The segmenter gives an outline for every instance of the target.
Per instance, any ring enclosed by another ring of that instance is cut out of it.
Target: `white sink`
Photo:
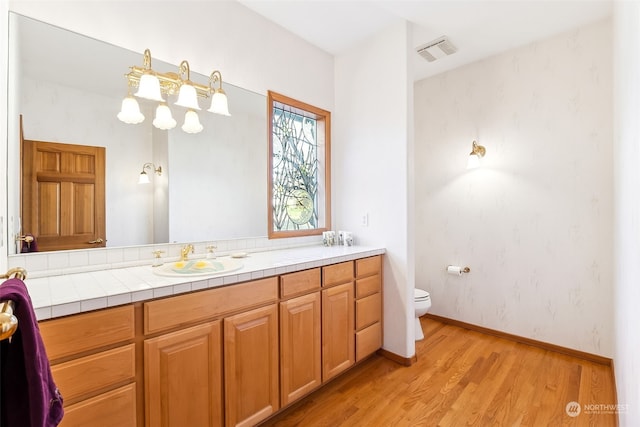
[[[153,267],[152,271],[157,274],[163,276],[171,276],[175,277],[184,276],[200,276],[220,274],[230,272],[242,268],[243,264],[239,261],[235,259],[223,258],[218,259],[198,259],[183,261],[171,262],[158,267]]]

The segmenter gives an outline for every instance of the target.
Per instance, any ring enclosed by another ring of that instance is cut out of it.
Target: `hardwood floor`
[[[603,406],[616,404],[611,367],[450,325],[431,319],[422,318],[425,340],[416,342],[417,362],[408,368],[382,357],[375,355],[266,422],[261,426],[459,426],[464,425],[487,426],[617,426],[617,417]],[[568,415],[566,409],[568,402],[579,402],[581,413],[574,417]]]

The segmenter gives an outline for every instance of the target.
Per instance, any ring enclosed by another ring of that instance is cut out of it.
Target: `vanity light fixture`
[[[141,172],[139,176],[139,179],[138,183],[141,184],[146,184],[150,183],[150,180],[148,175],[146,171],[147,169],[152,171],[156,173],[159,177],[160,176],[162,175],[162,167],[158,165],[158,168],[155,168],[155,164],[149,162],[144,164]]]
[[[467,169],[472,169],[477,168],[480,164],[480,159],[485,156],[486,152],[485,147],[480,145],[474,140],[472,144],[472,150],[469,154],[467,166]]]
[[[151,64],[151,55],[149,49],[145,49],[143,56],[143,67],[131,66],[129,72],[125,76],[127,80],[129,91],[127,97],[123,100],[121,110],[117,116],[121,121],[131,124],[137,124],[144,121],[144,116],[140,111],[139,104],[131,93],[131,88],[137,88],[136,97],[158,102],[153,124],[156,128],[164,130],[173,129],[177,124],[163,95],[172,96],[177,94],[178,98],[173,104],[187,109],[182,129],[188,133],[200,133],[203,129],[196,111],[201,109],[198,102],[198,97],[207,98],[211,95],[211,106],[207,111],[221,115],[230,116],[228,108],[228,100],[226,94],[222,88],[222,79],[221,72],[217,70],[213,71],[209,79],[208,85],[199,84],[190,80],[190,67],[186,60],[181,62],[177,73],[172,72],[162,73],[153,70]]]

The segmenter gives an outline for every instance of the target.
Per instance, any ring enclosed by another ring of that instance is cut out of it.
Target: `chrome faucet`
[[[187,244],[181,248],[180,255],[180,261],[187,261],[189,252],[194,253],[194,246],[191,244]]]

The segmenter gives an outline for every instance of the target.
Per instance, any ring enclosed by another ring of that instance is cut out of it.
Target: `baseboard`
[[[507,333],[452,319],[428,313],[423,316],[441,322],[490,335],[533,346],[546,350],[552,351],[563,354],[612,367],[613,359],[597,355],[536,340]]]
[[[417,360],[416,354],[411,357],[404,357],[384,349],[379,349],[376,353],[392,361],[404,366],[410,366],[414,364]]]
[[[614,360],[612,358],[611,363],[611,372],[613,383],[613,387],[614,401],[616,404],[619,403],[618,399],[617,388],[615,370],[614,364]],[[619,411],[615,411],[616,421],[616,426],[619,426]]]

